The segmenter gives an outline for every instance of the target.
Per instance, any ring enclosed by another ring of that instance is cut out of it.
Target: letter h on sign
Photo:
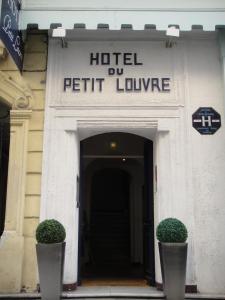
[[[212,121],[211,116],[206,116],[208,117],[202,116],[202,125],[203,127],[210,126],[212,125]]]

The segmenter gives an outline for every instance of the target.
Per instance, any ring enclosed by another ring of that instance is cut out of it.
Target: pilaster
[[[29,122],[32,112],[31,110],[11,110],[10,115],[11,118],[10,145],[8,177],[7,196],[6,207],[5,230],[0,245],[0,258],[1,256],[0,265],[1,275],[0,288],[1,292],[18,292],[21,290],[22,270],[24,251],[23,223],[24,217],[25,187],[26,189],[26,172],[27,150],[27,145]]]

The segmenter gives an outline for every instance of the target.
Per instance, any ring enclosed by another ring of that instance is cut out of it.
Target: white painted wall
[[[216,41],[193,41],[189,42],[186,49],[187,67],[188,75],[187,79],[189,88],[189,110],[194,111],[201,106],[212,106],[221,114],[222,120],[222,128],[212,136],[201,136],[197,131],[193,130],[190,133],[190,154],[192,157],[192,177],[190,182],[192,189],[194,204],[195,239],[196,259],[196,271],[198,286],[200,291],[209,292],[225,292],[225,270],[224,266],[225,256],[225,236],[222,234],[225,227],[225,208],[224,201],[225,187],[224,182],[225,176],[225,147],[224,124],[224,106],[222,84],[221,64],[218,47]]]
[[[42,196],[41,203],[40,220],[49,219],[53,218],[59,220],[64,226],[66,230],[66,249],[65,262],[64,283],[69,284],[77,281],[78,236],[78,226],[79,218],[77,204],[78,191],[77,190],[77,176],[79,176],[79,140],[75,130],[76,124],[68,128],[65,122],[60,122],[48,116],[45,124],[44,143],[45,154],[43,160],[43,165],[44,171],[42,179]]]
[[[65,271],[65,281],[70,284],[76,281],[76,263],[70,263],[77,259],[78,211],[74,206],[76,195],[76,177],[78,173],[78,140],[101,132],[121,131],[139,134],[154,141],[154,164],[157,168],[158,179],[155,188],[155,225],[163,218],[171,216],[179,218],[188,226],[189,238],[187,284],[197,284],[200,292],[225,293],[225,270],[224,266],[225,256],[225,238],[223,234],[225,223],[224,213],[225,207],[223,197],[225,193],[225,164],[224,113],[222,78],[217,40],[211,36],[203,38],[199,36],[178,40],[177,45],[167,50],[163,40],[138,42],[133,41],[122,42],[108,41],[89,42],[69,41],[68,49],[62,49],[59,41],[50,40],[47,85],[47,97],[45,123],[45,134],[42,195],[42,217],[57,216],[66,223],[68,234],[67,261]],[[110,90],[113,81],[107,76],[106,67],[90,68],[85,60],[88,53],[95,49],[106,51],[137,51],[145,63],[143,67],[127,68],[125,73],[136,77],[151,75],[158,76],[169,74],[173,83],[171,93],[164,94],[154,93],[144,94],[140,93],[120,95]],[[104,93],[79,95],[72,93],[65,94],[62,89],[63,76],[106,76],[109,85]],[[222,116],[222,126],[214,135],[202,136],[192,126],[192,114],[201,106],[214,107]],[[156,241],[156,280],[161,281],[157,247]]]

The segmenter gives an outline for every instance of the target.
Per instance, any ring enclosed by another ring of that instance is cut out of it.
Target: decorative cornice
[[[79,129],[90,128],[103,128],[101,129],[107,128],[111,128],[115,129],[122,128],[133,128],[137,129],[148,128],[152,128],[156,129],[158,127],[158,123],[157,120],[142,120],[138,121],[130,120],[113,120],[111,119],[110,121],[106,120],[78,120],[77,124]]]
[[[0,71],[0,96],[2,100],[6,102],[10,105],[12,109],[17,110],[32,110],[33,104],[33,95],[31,89],[23,79],[22,76],[19,84],[18,82],[17,82],[10,76],[7,73]]]
[[[10,116],[12,123],[14,119],[15,120],[18,122],[18,120],[23,120],[30,119],[32,114],[32,110],[10,110]]]

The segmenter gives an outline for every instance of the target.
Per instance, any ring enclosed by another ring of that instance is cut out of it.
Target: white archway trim
[[[163,218],[171,214],[180,216],[179,212],[177,209],[181,197],[176,190],[186,190],[180,171],[180,169],[175,167],[183,161],[185,145],[175,138],[180,134],[180,128],[177,120],[179,117],[179,111],[164,111],[169,114],[163,117],[160,110],[154,111],[153,115],[148,111],[143,111],[135,114],[135,116],[129,112],[131,111],[118,113],[118,111],[99,110],[96,118],[96,111],[75,110],[48,108],[46,112],[44,140],[43,164],[41,210],[41,219],[48,217],[57,217],[66,224],[69,239],[71,242],[67,249],[67,255],[65,267],[65,274],[64,283],[75,283],[77,280],[77,264],[70,265],[71,260],[77,261],[78,231],[78,226],[79,212],[76,207],[76,197],[78,189],[77,182],[77,176],[79,176],[79,144],[81,140],[96,135],[109,132],[123,132],[135,134],[154,141],[154,172],[157,167],[158,180],[155,179],[154,205],[155,207],[155,226]],[[192,260],[189,260],[187,282],[192,282],[193,278],[192,274],[196,271]],[[161,274],[158,256],[158,251],[156,249],[156,278],[157,282],[161,282]],[[185,212],[186,203],[185,192],[182,197],[183,208],[182,212]],[[192,223],[185,215],[181,215],[186,223]],[[65,201],[63,207],[62,212],[62,201]],[[157,247],[156,240],[154,245]]]
[[[135,134],[143,137],[148,138],[153,140],[158,127],[158,122],[154,119],[138,120],[128,119],[124,120],[124,119],[100,119],[96,120],[78,120],[77,124],[80,140],[99,134],[113,132],[123,132]]]
[[[79,145],[81,140],[87,137],[105,132],[117,131],[131,133],[153,139],[157,131],[157,120],[149,118],[145,120],[140,120],[134,121],[132,117],[126,120],[122,119],[115,121],[115,118],[99,119],[84,118],[80,117],[77,119],[64,116],[63,112],[57,116],[48,115],[48,119],[45,124],[43,162],[41,207],[40,219],[55,218],[64,224],[67,233],[66,244],[66,252],[64,278],[64,284],[73,284],[77,282],[78,242],[78,232],[79,210],[77,206],[77,197],[78,193],[77,176],[79,177]]]

